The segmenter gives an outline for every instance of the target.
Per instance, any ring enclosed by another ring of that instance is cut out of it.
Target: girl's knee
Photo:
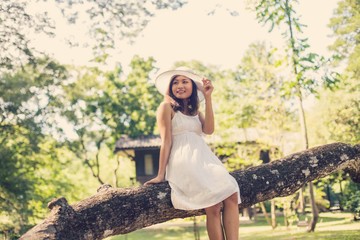
[[[237,192],[233,194],[224,200],[224,204],[229,204],[227,203],[232,204],[238,204],[238,196]]]
[[[219,203],[215,205],[207,208],[205,208],[206,215],[217,216],[222,216],[220,215],[221,209],[221,205],[223,204]]]

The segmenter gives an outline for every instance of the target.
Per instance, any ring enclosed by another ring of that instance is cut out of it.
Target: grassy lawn
[[[297,227],[295,223],[287,229],[284,225],[282,217],[277,217],[278,227],[274,230],[267,224],[265,218],[260,216],[257,219],[256,223],[252,222],[241,222],[240,227],[240,239],[245,240],[263,240],[267,239],[274,240],[313,239],[332,239],[351,240],[360,239],[360,222],[351,222],[351,215],[346,213],[322,213],[318,222],[315,233],[306,233],[306,227]],[[107,240],[181,240],[194,239],[192,221],[187,220],[175,220],[168,223],[156,225],[148,228],[139,230],[125,235],[121,235],[110,238]],[[204,240],[208,239],[204,222],[202,217],[200,224],[200,239]]]

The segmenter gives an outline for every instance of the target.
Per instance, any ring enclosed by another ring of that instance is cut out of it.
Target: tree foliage
[[[36,58],[39,57],[39,52],[31,46],[29,35],[41,32],[45,33],[51,36],[54,34],[53,29],[54,28],[53,21],[48,17],[46,13],[39,13],[35,15],[29,13],[27,8],[29,1],[21,0],[18,1],[4,0],[0,2],[0,69],[11,69],[28,64],[36,65]]]
[[[135,38],[146,26],[151,19],[156,13],[157,10],[166,8],[174,10],[183,6],[186,2],[182,0],[161,0],[151,1],[153,0],[119,1],[114,0],[106,1],[88,0],[84,1],[74,0],[62,1],[58,0],[56,1],[61,9],[63,16],[67,19],[69,24],[75,24],[82,21],[86,21],[87,25],[88,33],[92,40],[89,44],[92,46],[93,54],[94,58],[92,60],[96,62],[105,62],[110,55],[110,51],[123,46],[118,46],[116,42],[122,39],[132,42]],[[81,44],[76,38],[70,40],[70,45],[75,46]]]
[[[306,93],[319,94],[316,88],[318,85],[314,73],[323,65],[324,59],[315,53],[309,52],[306,50],[309,48],[308,39],[301,36],[302,30],[305,26],[300,22],[299,18],[296,14],[293,3],[297,4],[297,1],[282,0],[282,1],[272,1],[261,0],[255,8],[258,20],[264,24],[270,24],[270,31],[272,31],[275,26],[281,26],[285,29],[282,34],[284,38],[287,47],[289,68],[291,68],[290,72],[292,76],[289,80],[283,84],[283,88],[288,96],[294,96],[298,103],[299,123],[300,121],[304,149],[308,149],[309,145],[307,125],[303,102]],[[313,214],[310,231],[314,231],[318,217],[318,212],[316,208],[313,185],[310,181],[309,186],[312,210]],[[322,76],[324,85],[330,87],[334,86],[337,83],[338,79],[333,77],[337,75],[332,73]]]
[[[360,25],[359,0],[343,0],[338,2],[338,6],[334,12],[334,16],[330,20],[329,26],[333,31],[336,38],[335,42],[330,46],[330,50],[334,51],[340,59],[345,59],[349,58],[348,60],[349,65],[359,65],[355,62],[350,61],[353,55],[358,55],[359,50],[360,34],[358,30]]]
[[[343,141],[356,144],[360,142],[360,127],[359,122],[360,108],[359,104],[360,100],[359,93],[360,89],[359,76],[360,59],[359,48],[359,32],[357,31],[360,21],[359,8],[359,1],[345,0],[339,2],[329,25],[332,28],[335,39],[330,49],[336,57],[333,66],[341,68],[341,80],[335,91],[324,90],[320,91],[320,97],[316,105],[312,108],[310,120],[312,124],[310,130],[314,139],[313,144],[318,144],[326,142]],[[341,209],[346,208],[354,213],[354,217],[358,213],[359,203],[356,190],[360,185],[352,182],[343,172],[340,176],[331,176],[334,180],[330,185],[335,193],[333,197],[339,201]],[[324,179],[325,184],[328,180]],[[340,185],[340,189],[336,188]]]
[[[176,9],[182,7],[186,2],[182,0],[155,0],[117,1],[115,0],[107,1],[85,0],[87,1],[73,0],[69,0],[65,1],[57,0],[53,3],[54,7],[45,9],[42,4],[47,0],[20,0],[16,1],[6,0],[0,2],[0,67],[7,70],[14,69],[30,63],[36,65],[36,58],[49,54],[46,52],[42,52],[34,48],[33,44],[34,38],[37,34],[44,34],[54,38],[58,24],[52,17],[55,13],[64,17],[70,25],[82,22],[87,29],[88,36],[90,41],[84,42],[84,39],[77,39],[75,35],[65,40],[69,43],[69,47],[91,45],[94,56],[92,60],[96,62],[105,62],[109,55],[109,49],[120,48],[115,43],[120,39],[133,39],[140,33],[155,14],[157,10],[166,8],[171,9]]]
[[[19,232],[24,230],[39,219],[43,217],[46,201],[52,198],[55,193],[65,194],[71,187],[66,176],[61,171],[67,163],[67,158],[60,159],[63,149],[51,135],[48,130],[51,124],[48,120],[51,116],[52,108],[48,106],[53,97],[52,92],[67,76],[64,67],[48,59],[38,59],[36,68],[27,64],[24,69],[14,73],[3,73],[0,77],[0,105],[1,109],[0,122],[0,160],[2,168],[0,170],[0,207],[1,211],[0,218],[4,219],[4,224],[0,224],[1,230]],[[71,194],[66,194],[71,198]]]
[[[299,96],[299,86],[303,93],[308,93],[317,94],[317,86],[323,84],[328,87],[333,87],[339,80],[337,77],[337,73],[324,70],[324,74],[321,76],[322,80],[316,79],[314,72],[319,71],[321,67],[323,67],[328,60],[314,52],[309,51],[308,37],[303,36],[303,28],[307,27],[300,22],[300,18],[295,12],[297,1],[291,1],[287,0],[279,1],[273,1],[259,0],[256,8],[257,18],[261,23],[270,25],[269,31],[273,30],[275,26],[282,26],[284,30],[282,34],[286,43],[289,58],[288,61],[292,69],[292,73],[295,77],[289,79],[289,81],[285,83],[284,88],[286,94],[291,95],[295,94]]]
[[[337,103],[327,110],[334,121],[326,121],[326,123],[329,128],[332,138],[336,140],[340,139],[349,142],[355,143],[360,141],[360,125],[358,117],[360,113],[360,95],[359,97],[360,85],[359,81],[360,75],[360,34],[358,30],[360,25],[360,2],[355,0],[343,0],[345,1],[340,1],[333,17],[330,21],[329,25],[333,30],[336,38],[334,44],[330,46],[330,50],[332,50],[338,55],[340,60],[345,60],[345,68],[342,74],[342,82],[337,92],[329,97],[330,101]]]
[[[111,172],[100,173],[106,170],[101,166],[106,159],[113,158],[112,154],[108,152],[106,157],[101,157],[103,149],[113,149],[114,144],[121,135],[126,135],[132,137],[153,134],[155,126],[156,116],[155,111],[161,100],[161,95],[156,91],[154,86],[151,82],[149,76],[154,69],[154,60],[150,58],[146,60],[139,57],[134,57],[131,63],[131,70],[127,76],[123,75],[121,67],[117,67],[113,70],[107,71],[100,70],[99,68],[82,68],[74,71],[74,81],[70,82],[64,86],[64,94],[61,103],[63,110],[62,115],[65,116],[77,136],[73,139],[68,139],[68,146],[83,162],[91,171],[93,176],[102,184],[110,181],[109,177],[113,175]],[[120,176],[112,176],[117,178]]]
[[[314,119],[317,119],[321,121],[313,121],[312,130],[322,142],[327,141],[345,141],[351,143],[356,143],[360,141],[360,127],[358,117],[360,113],[360,108],[359,104],[360,100],[359,94],[360,88],[359,78],[360,68],[359,62],[360,60],[359,33],[355,30],[360,22],[359,5],[359,1],[345,0],[339,2],[329,25],[332,29],[336,38],[330,49],[340,58],[333,63],[334,67],[342,65],[341,80],[335,91],[331,91],[325,90],[321,91],[321,96],[318,103],[313,110]]]
[[[215,106],[219,106],[216,110],[217,124],[219,129],[218,133],[221,137],[223,143],[216,148],[216,152],[227,159],[226,165],[233,166],[232,170],[242,168],[245,166],[260,164],[259,157],[261,150],[268,150],[272,158],[280,157],[279,153],[284,152],[284,150],[290,151],[292,147],[286,144],[287,139],[292,132],[296,132],[297,126],[294,122],[294,115],[293,110],[289,108],[287,102],[290,100],[282,95],[282,84],[284,80],[280,72],[284,69],[278,64],[282,58],[276,49],[272,49],[264,43],[253,43],[249,47],[236,70],[228,72],[215,82],[216,91],[214,92]]]

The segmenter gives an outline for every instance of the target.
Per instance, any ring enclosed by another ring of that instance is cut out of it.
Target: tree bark
[[[104,185],[98,189],[98,193],[71,206],[67,202],[65,198],[58,198],[48,204],[51,212],[46,219],[23,235],[20,239],[24,240],[57,239],[102,239],[109,236],[128,233],[141,228],[173,219],[205,214],[203,210],[191,211],[176,210],[172,206],[170,196],[170,188],[167,181],[153,186],[122,189],[114,188],[108,185]],[[241,198],[242,202],[238,207],[243,208],[277,197],[287,196],[294,193],[306,183],[325,176],[337,170],[345,168],[356,181],[360,179],[359,163],[360,159],[360,145],[353,146],[342,143],[335,143],[314,148],[288,156],[276,161],[244,170],[238,170],[231,173],[235,178],[240,186]]]

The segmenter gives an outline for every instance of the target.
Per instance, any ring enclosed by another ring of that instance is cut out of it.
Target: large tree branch
[[[170,195],[170,188],[167,182],[151,186],[122,189],[113,188],[108,185],[104,185],[99,189],[98,193],[71,206],[67,204],[66,199],[60,198],[49,203],[50,215],[41,223],[30,230],[20,238],[24,240],[37,239],[101,239],[112,235],[123,234],[158,223],[164,222],[176,218],[183,218],[195,215],[203,215],[204,211],[183,211],[174,209],[171,204]],[[335,143],[314,148],[288,156],[282,159],[266,164],[250,168],[243,171],[235,171],[231,173],[236,179],[240,187],[242,202],[239,207],[244,208],[272,198],[290,195],[295,192],[306,183],[315,179],[323,177],[337,170],[347,168],[354,180],[360,180],[360,145],[353,146],[341,143]]]

